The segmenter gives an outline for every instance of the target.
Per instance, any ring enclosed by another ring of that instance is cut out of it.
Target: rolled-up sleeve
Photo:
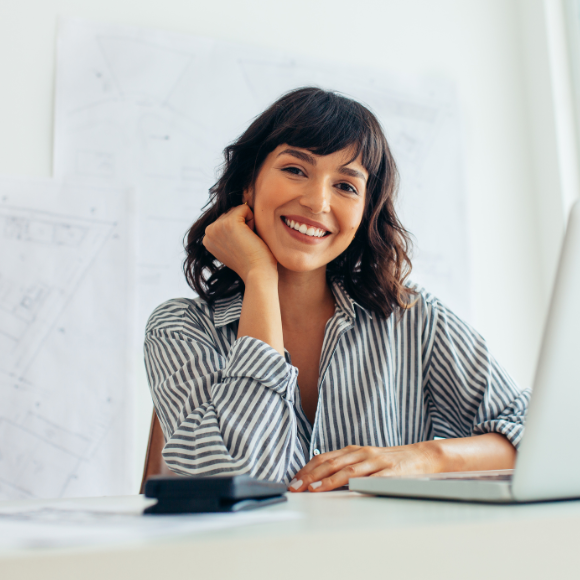
[[[252,336],[236,339],[226,352],[207,322],[198,318],[194,309],[185,307],[181,301],[171,301],[157,308],[148,322],[145,341],[145,360],[152,397],[167,441],[162,455],[172,471],[186,475],[248,474],[261,479],[288,481],[292,475],[289,470],[296,453],[300,454],[294,405],[298,371],[270,346]]]
[[[435,435],[443,437],[464,437],[493,432],[502,434],[517,448],[523,436],[524,422],[530,395],[530,390],[520,390],[508,373],[502,368],[491,354],[485,340],[473,329],[435,299],[427,308],[427,320],[425,325],[424,340],[427,345],[424,387]]]

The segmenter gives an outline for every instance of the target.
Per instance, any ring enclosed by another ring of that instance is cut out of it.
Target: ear
[[[253,187],[246,188],[243,193],[242,202],[243,203],[247,203],[252,208],[254,204],[253,203],[254,197]]]

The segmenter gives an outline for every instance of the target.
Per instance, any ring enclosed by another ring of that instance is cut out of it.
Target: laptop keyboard
[[[497,471],[477,472],[462,472],[452,473],[436,474],[429,476],[429,479],[446,480],[460,480],[483,481],[511,481],[513,474],[513,470],[495,470]]]
[[[443,478],[438,479],[453,480],[469,480],[498,481],[511,481],[512,475],[503,474],[505,475],[484,475],[465,477],[455,477],[451,476]]]

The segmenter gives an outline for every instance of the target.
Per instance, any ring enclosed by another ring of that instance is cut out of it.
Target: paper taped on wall
[[[119,189],[72,186],[52,181],[2,178],[0,182],[0,441],[0,498],[55,497],[129,492],[132,433],[125,428],[131,422],[131,390],[128,386],[126,366],[127,299],[132,281],[127,255],[131,241],[127,232],[125,191]]]

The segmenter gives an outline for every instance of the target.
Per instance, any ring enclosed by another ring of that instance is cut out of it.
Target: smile
[[[305,235],[311,237],[320,238],[324,236],[329,233],[325,230],[311,226],[283,217],[283,221],[288,227]]]

